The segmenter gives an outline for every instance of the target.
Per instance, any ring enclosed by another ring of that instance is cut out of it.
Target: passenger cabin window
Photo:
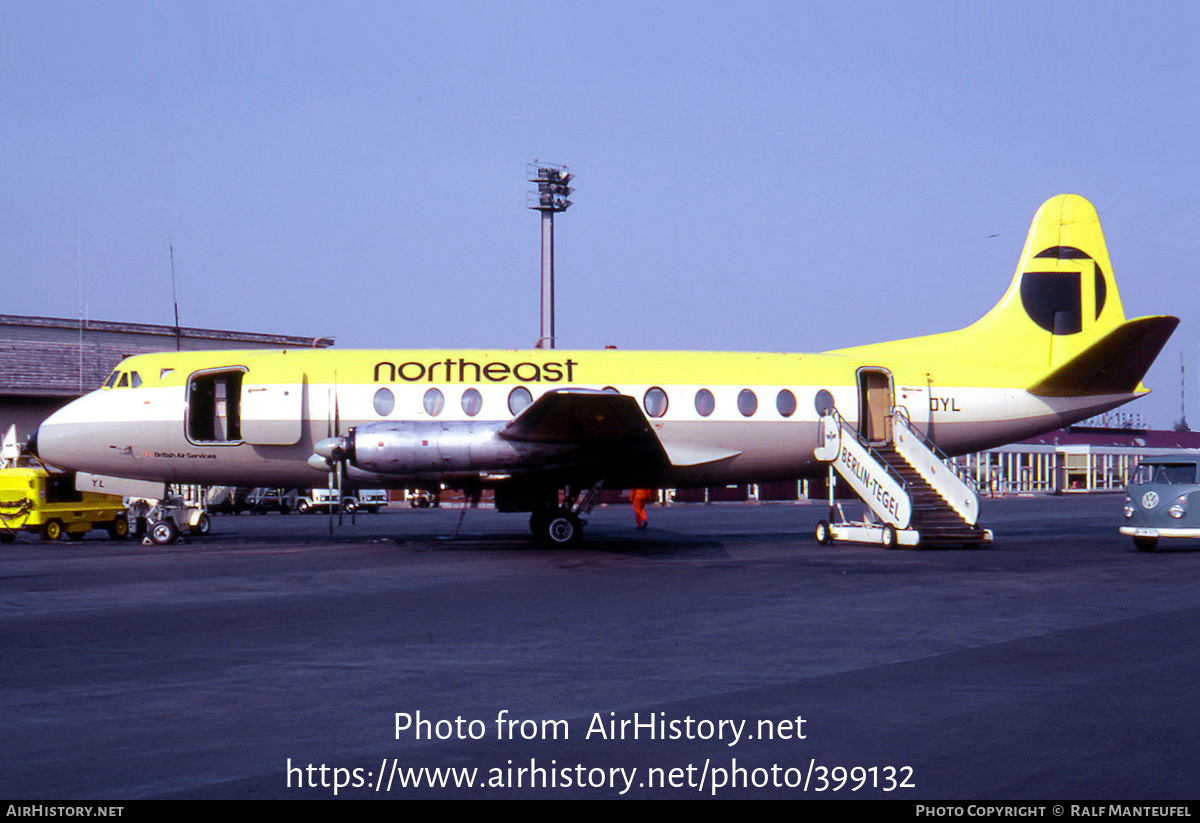
[[[243,374],[241,370],[197,373],[190,378],[188,390],[188,438],[194,442],[223,443],[241,441],[240,399]]]
[[[785,417],[791,417],[797,409],[797,400],[793,392],[787,389],[783,389],[778,394],[776,400],[777,409],[781,416]]]
[[[707,389],[701,389],[697,391],[695,398],[695,407],[698,414],[706,418],[715,412],[715,398],[712,392]]]
[[[739,394],[737,400],[737,406],[740,413],[746,417],[751,417],[756,413],[758,406],[758,400],[754,392],[749,389],[743,389]]]
[[[652,387],[645,392],[643,404],[646,412],[651,418],[659,418],[665,415],[668,407],[668,398],[666,393],[661,387]]]
[[[443,394],[438,388],[430,388],[425,394],[423,398],[423,407],[427,414],[434,417],[438,416],[444,408],[445,399]]]
[[[467,415],[472,417],[476,416],[480,413],[482,406],[482,397],[480,392],[474,388],[469,388],[463,394],[461,400],[461,405],[463,410]]]
[[[532,404],[532,395],[528,388],[522,386],[518,386],[511,391],[508,398],[508,407],[511,414],[516,415]]]
[[[382,417],[386,417],[391,414],[395,406],[395,400],[394,395],[390,389],[383,387],[376,392],[373,398],[373,406],[376,413]]]

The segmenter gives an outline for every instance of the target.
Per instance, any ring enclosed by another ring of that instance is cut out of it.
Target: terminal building
[[[25,442],[41,421],[69,401],[101,386],[115,365],[127,356],[167,350],[267,349],[333,346],[333,339],[128,323],[41,317],[0,315],[0,434],[16,423],[19,442]]]

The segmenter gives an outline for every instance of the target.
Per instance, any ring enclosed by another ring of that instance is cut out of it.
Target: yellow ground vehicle
[[[80,540],[91,528],[104,528],[114,540],[125,537],[129,530],[122,498],[114,495],[76,491],[74,473],[51,473],[41,467],[30,466],[0,469],[0,543],[13,543],[19,530],[39,534],[43,540],[59,540],[64,533],[70,540]]]

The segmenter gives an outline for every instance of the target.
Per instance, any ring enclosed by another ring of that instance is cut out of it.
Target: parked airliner
[[[331,472],[355,485],[402,487],[447,485],[473,492],[491,488],[500,511],[531,511],[534,535],[558,544],[577,540],[594,493],[603,488],[682,487],[771,481],[820,474],[827,464],[816,458],[822,415],[836,410],[866,441],[887,442],[896,410],[947,454],[960,454],[1022,439],[1119,406],[1147,392],[1141,380],[1179,321],[1171,316],[1126,320],[1097,214],[1088,200],[1061,194],[1044,203],[1033,220],[1015,275],[999,303],[975,324],[957,331],[815,354],[641,351],[319,350],[171,352],[133,356],[120,363],[104,386],[67,405],[43,422],[31,444],[44,461],[63,468],[125,478],[205,484],[309,487],[323,484]]]

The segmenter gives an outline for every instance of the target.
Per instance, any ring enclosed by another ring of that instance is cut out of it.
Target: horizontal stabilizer
[[[1063,397],[1097,394],[1117,394],[1134,392],[1179,322],[1179,318],[1162,316],[1141,318],[1123,323],[1030,388],[1031,393],[1044,396]]]

